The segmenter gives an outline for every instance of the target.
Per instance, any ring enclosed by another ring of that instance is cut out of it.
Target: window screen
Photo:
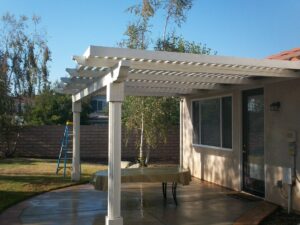
[[[226,97],[195,101],[192,102],[193,129],[193,144],[199,144],[209,146],[221,147],[226,148],[232,148],[232,97],[228,96],[230,97]]]

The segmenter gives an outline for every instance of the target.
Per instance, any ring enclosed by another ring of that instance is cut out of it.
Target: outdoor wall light
[[[270,111],[279,111],[280,109],[281,104],[278,100],[277,102],[274,102],[270,104]]]

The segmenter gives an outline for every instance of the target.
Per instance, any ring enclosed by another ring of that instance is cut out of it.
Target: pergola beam
[[[173,97],[186,95],[193,94],[200,94],[207,93],[210,91],[214,91],[212,90],[208,90],[190,89],[189,91],[182,89],[174,89],[154,88],[149,88],[149,89],[141,87],[125,86],[125,95],[128,96],[144,96],[163,97]]]
[[[157,93],[160,97],[159,93],[168,93],[172,96],[183,94],[195,93],[196,89],[182,88],[173,88],[159,87],[135,86],[126,85],[125,88],[125,93],[128,95],[127,91],[128,92],[134,93],[132,92],[141,93],[145,92],[150,93]]]
[[[130,73],[129,76],[130,79],[140,80],[159,81],[169,81],[171,80],[175,82],[188,82],[209,83],[230,84],[253,84],[253,80],[249,79],[250,78],[234,77],[226,77],[223,75],[215,75],[197,74],[193,74],[167,75],[169,74],[164,75],[160,74],[138,73]]]
[[[173,82],[154,82],[142,81],[134,80],[130,80],[126,82],[126,86],[137,87],[147,88],[148,87],[167,88],[189,89],[209,89],[207,90],[214,89],[222,89],[223,87],[219,84],[215,84],[193,83]]]
[[[151,97],[149,96],[156,97],[171,97],[178,96],[178,95],[173,93],[167,92],[163,92],[147,91],[138,90],[128,87],[126,88],[125,89],[125,95],[128,96],[136,96]]]
[[[238,65],[242,66],[265,67],[270,67],[286,69],[295,69],[300,70],[300,66],[299,62],[292,62],[280,60],[258,59],[242,58],[222,56],[208,55],[204,55],[185,53],[180,53],[160,51],[152,51],[131,49],[94,46],[90,45],[84,54],[84,57],[95,57],[112,58],[127,59],[125,60],[134,59],[139,59],[155,61],[170,61],[187,62],[204,63],[211,64]]]
[[[181,64],[176,61],[176,63],[172,63],[172,61],[165,62],[161,62],[137,61],[131,60],[131,69],[144,70],[170,71],[177,72],[200,73],[210,73],[228,75],[251,76],[276,77],[284,77],[288,78],[295,77],[300,77],[300,73],[298,71],[278,68],[274,67],[270,67],[248,66],[235,65],[221,64],[219,65],[214,63],[206,64],[205,63],[199,64],[191,64],[187,63]],[[118,58],[114,59],[110,59],[95,57],[86,58],[82,56],[74,56],[74,58],[78,64],[91,67],[112,67],[115,63]]]
[[[117,82],[122,82],[127,78],[129,69],[129,63],[126,61],[121,61],[115,66],[106,72],[108,73],[107,74],[100,78],[99,78],[78,93],[74,95],[73,96],[73,102],[79,101],[81,99],[105,87],[109,84],[114,82],[119,83]]]

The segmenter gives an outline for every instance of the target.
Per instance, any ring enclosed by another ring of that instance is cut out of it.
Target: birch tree
[[[164,8],[165,14],[165,20],[163,32],[163,38],[162,36],[163,44],[166,40],[166,36],[168,32],[168,28],[169,24],[173,21],[179,28],[186,20],[187,16],[187,12],[191,9],[193,4],[193,0],[164,0],[166,1],[161,1],[162,7]]]
[[[171,33],[167,30],[173,26],[179,27],[186,21],[187,13],[192,8],[193,0],[143,0],[142,2],[129,8],[127,11],[134,14],[137,19],[128,25],[125,34],[126,38],[120,44],[120,46],[136,49],[147,49],[152,40],[151,37],[151,30],[153,26],[150,21],[160,9],[164,16],[163,35],[155,41],[154,50],[159,51],[164,51],[188,53],[201,54],[217,54],[208,47],[199,43],[187,41],[182,36],[178,35],[174,32]],[[179,120],[179,99],[167,97],[126,97],[123,107],[123,115],[122,119],[127,135],[134,133],[136,136],[136,145],[138,149],[138,158],[141,165],[143,166],[148,164],[151,150],[157,148],[158,144],[167,142],[167,135],[171,125],[178,124]]]
[[[127,135],[134,133],[136,136],[138,152],[138,160],[142,166],[147,165],[149,161],[150,153],[151,149],[155,149],[159,143],[166,143],[168,131],[171,125],[178,122],[179,109],[178,104],[178,99],[162,97],[158,98],[154,97],[127,97],[123,105],[123,122]],[[177,1],[176,5],[172,0],[168,1],[150,0],[143,0],[142,3],[133,6],[127,9],[128,12],[133,14],[137,17],[136,21],[129,23],[125,32],[126,39],[119,43],[120,46],[136,49],[147,49],[151,40],[150,36],[151,34],[150,30],[152,26],[150,23],[151,18],[155,15],[156,11],[163,6],[167,13],[166,24],[169,22],[170,19],[175,18],[179,25],[183,19],[183,7]],[[165,25],[164,31],[166,32],[166,25]],[[146,157],[144,152],[146,148]]]

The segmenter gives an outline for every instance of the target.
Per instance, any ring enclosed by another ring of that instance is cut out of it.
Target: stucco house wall
[[[297,135],[297,146],[296,165],[299,178],[300,164],[300,79],[288,81],[275,83],[265,86],[265,103],[266,107],[265,112],[265,157],[266,177],[265,175],[266,183],[266,200],[279,204],[283,206],[287,206],[287,201],[286,197],[287,193],[287,187],[286,185],[282,191],[277,186],[277,180],[282,180],[282,167],[292,167],[292,158],[288,152],[288,144],[286,136],[288,130],[296,131]],[[300,211],[300,183],[296,181],[296,184],[293,189],[293,208],[298,211]],[[275,101],[281,101],[281,108],[279,112],[273,112],[268,110],[268,106]]]
[[[183,163],[184,167],[189,168],[194,177],[218,184],[236,190],[242,190],[242,93],[243,89],[225,92],[220,92],[216,94],[206,94],[202,95],[185,97],[184,101],[183,118]],[[264,88],[265,112],[265,146],[264,150],[265,158],[265,200],[287,207],[287,186],[284,185],[283,189],[277,188],[277,181],[282,179],[282,167],[292,167],[292,158],[288,153],[287,131],[292,130],[297,132],[297,149],[296,164],[299,178],[300,164],[300,79],[271,83],[260,86]],[[192,142],[193,133],[191,101],[197,99],[212,97],[216,97],[229,94],[232,95],[233,113],[233,137],[232,150],[228,150],[195,146]],[[300,212],[300,183],[297,182],[293,189],[293,209]],[[270,111],[270,104],[277,101],[282,104],[279,112]],[[246,89],[253,89],[258,87],[248,88]]]
[[[240,191],[240,150],[239,152],[240,140],[239,118],[240,114],[239,112],[240,100],[239,91],[235,91],[233,92],[223,92],[212,95],[207,95],[186,97],[184,101],[184,107],[183,112],[184,116],[183,125],[183,165],[191,170],[192,175],[198,178]],[[226,150],[207,147],[201,147],[193,144],[192,141],[193,134],[192,117],[192,111],[191,104],[192,100],[217,96],[222,96],[225,95],[231,95],[233,103],[233,145],[232,150]]]

